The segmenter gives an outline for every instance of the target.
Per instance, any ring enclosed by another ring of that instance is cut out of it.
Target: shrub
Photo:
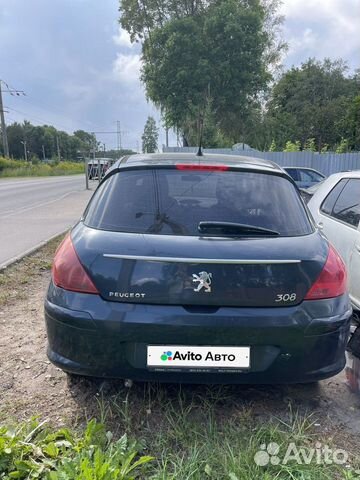
[[[347,139],[343,138],[342,139],[340,143],[336,149],[336,153],[340,154],[341,153],[347,153],[349,150],[349,143]]]
[[[301,147],[300,141],[293,142],[291,141],[287,141],[284,150],[282,151],[287,152],[299,152]]]
[[[277,150],[277,148],[275,140],[272,140],[272,142],[269,148],[269,151],[272,152],[276,152]]]
[[[304,146],[304,150],[307,151],[315,152],[317,151],[315,138],[311,138],[307,139]]]
[[[28,423],[12,428],[0,427],[0,478],[24,479],[71,480],[95,479],[100,480],[130,480],[136,478],[142,470],[142,466],[151,461],[152,457],[138,455],[139,447],[134,443],[129,442],[125,433],[119,440],[113,441],[111,433],[106,431],[104,426],[94,420],[90,421],[82,435],[77,435],[68,429],[63,428],[54,432],[44,427],[44,423],[38,423],[35,419]]]
[[[34,163],[16,160],[11,160],[3,158],[0,158],[0,177],[29,176],[44,176],[67,175],[83,173],[84,171],[84,164],[82,163],[64,161],[62,162],[56,162],[42,163],[38,161]]]

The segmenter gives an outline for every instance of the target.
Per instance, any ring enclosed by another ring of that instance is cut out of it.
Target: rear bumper
[[[345,364],[345,350],[349,333],[351,310],[347,296],[329,300],[303,302],[300,306],[284,308],[219,308],[215,313],[207,313],[198,309],[188,310],[179,306],[164,306],[107,302],[95,295],[75,294],[50,285],[45,307],[45,315],[48,337],[48,356],[53,363],[68,372],[89,376],[127,378],[142,381],[153,381],[195,383],[288,383],[311,382],[332,376],[342,370]],[[193,371],[186,369],[165,369],[151,370],[146,367],[147,344],[158,345],[207,345],[250,346],[250,370],[209,370]]]

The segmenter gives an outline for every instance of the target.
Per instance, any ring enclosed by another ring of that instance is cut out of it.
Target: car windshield
[[[200,231],[199,226],[200,222],[228,222],[271,230],[282,236],[294,236],[312,233],[312,227],[294,186],[286,179],[280,176],[254,172],[216,171],[198,171],[186,172],[173,169],[145,169],[119,172],[113,175],[100,186],[90,204],[84,220],[85,224],[94,228],[113,231],[169,235],[240,236],[256,236],[255,229],[224,229],[216,231]]]

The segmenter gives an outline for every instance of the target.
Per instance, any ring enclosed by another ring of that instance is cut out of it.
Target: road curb
[[[0,266],[0,272],[4,270],[10,266],[18,262],[27,256],[31,255],[44,246],[48,243],[61,235],[63,235],[71,229],[71,227],[69,227],[64,230],[60,231],[60,232],[53,235],[47,239],[40,242],[35,246],[14,257],[13,257],[2,264]]]

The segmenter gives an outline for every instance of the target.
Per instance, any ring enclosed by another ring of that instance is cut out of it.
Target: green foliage
[[[286,152],[299,152],[301,148],[301,146],[300,141],[294,141],[296,142],[288,141],[287,140],[285,147],[283,151]]]
[[[335,151],[337,153],[347,153],[349,150],[349,142],[347,139],[343,138],[342,137],[341,141],[337,147]]]
[[[315,138],[310,138],[305,141],[304,149],[305,151],[316,152],[317,150],[315,140]]]
[[[13,158],[20,159],[24,159],[24,142],[26,142],[27,158],[36,161],[43,158],[43,148],[47,159],[53,158],[57,158],[58,154],[57,149],[57,142],[58,140],[60,153],[62,159],[77,160],[82,157],[89,156],[90,152],[95,145],[97,145],[95,136],[82,130],[78,130],[72,135],[62,131],[58,131],[55,127],[46,125],[40,126],[35,126],[25,120],[22,124],[15,122],[7,127],[7,132],[10,154]],[[2,148],[0,143],[0,152],[2,152]]]
[[[278,0],[267,0],[251,2],[244,0],[225,0],[221,2],[214,0],[198,0],[194,2],[169,0],[165,2],[156,2],[152,0],[122,0],[120,4],[121,24],[130,34],[132,41],[141,41],[143,61],[142,79],[146,87],[147,96],[160,108],[165,118],[166,125],[173,127],[184,135],[188,144],[199,138],[199,129],[207,109],[210,104],[213,124],[208,130],[212,129],[214,137],[208,139],[207,144],[217,144],[219,139],[231,139],[232,143],[242,135],[253,107],[258,105],[258,94],[266,88],[271,77],[270,70],[276,63],[284,46],[277,41],[277,28],[281,20],[277,13]]]
[[[33,163],[16,160],[11,160],[0,157],[0,177],[11,177],[34,176],[49,176],[66,175],[79,174],[84,172],[84,164],[81,162],[70,162],[64,161],[60,162],[54,161],[45,164],[38,161],[38,159]]]
[[[321,149],[321,152],[319,153],[327,153],[329,149],[329,145],[328,144],[324,144]]]
[[[277,151],[277,147],[275,141],[276,140],[272,140],[272,142],[269,148],[270,153],[271,152],[275,152]]]
[[[156,123],[155,119],[153,117],[149,116],[147,119],[142,136],[142,149],[144,153],[154,153],[158,148],[158,140],[159,132]]]
[[[211,101],[209,101],[205,107],[205,111],[203,117],[203,123],[202,146],[205,148],[232,148],[233,142],[222,133],[214,117]],[[199,142],[198,129],[195,121],[191,122],[189,120],[184,127],[184,135],[188,144],[198,146]]]
[[[13,160],[8,159],[1,157],[0,158],[0,174],[6,169],[17,169],[19,168],[26,167],[26,162]]]
[[[12,428],[0,427],[0,478],[12,479],[81,480],[131,480],[136,478],[142,470],[142,466],[151,461],[151,456],[138,456],[138,446],[128,441],[126,434],[116,441],[112,441],[112,434],[106,431],[103,425],[93,420],[89,422],[83,434],[79,436],[68,429],[63,428],[54,432],[44,427],[44,423],[38,423],[35,419],[28,423]]]
[[[239,388],[225,386],[210,386],[199,388],[169,390],[168,386],[147,385],[109,395],[99,394],[99,414],[125,434],[119,439],[114,439],[111,433],[94,420],[88,423],[84,431],[80,432],[65,428],[54,430],[35,420],[12,427],[0,427],[0,479],[41,480],[131,480],[135,479],[168,480],[238,480],[289,480],[306,480],[355,479],[358,462],[358,453],[355,445],[348,441],[349,458],[346,465],[337,465],[333,462],[318,462],[316,454],[310,462],[289,460],[285,465],[282,461],[291,442],[299,448],[313,449],[320,443],[333,449],[339,447],[331,431],[327,433],[313,425],[318,421],[313,414],[303,416],[293,409],[289,401],[289,411],[283,411],[280,418],[258,418],[251,407],[244,405],[239,396]],[[278,456],[281,462],[271,462],[266,466],[258,466],[254,460],[262,445],[276,442],[279,446]],[[145,449],[151,451],[153,457],[140,455],[144,447],[128,440],[129,435],[141,436]]]
[[[284,144],[288,140],[294,142],[299,139],[302,145],[313,139],[311,148],[321,151],[324,144],[328,144],[332,150],[341,142],[341,138],[352,138],[351,147],[355,149],[360,130],[358,125],[360,102],[354,100],[358,91],[357,76],[347,76],[347,65],[341,60],[333,61],[326,59],[322,62],[310,59],[299,67],[294,67],[283,74],[272,90],[265,117],[265,130],[271,132],[277,144]]]
[[[349,142],[349,148],[353,150],[360,150],[360,95],[356,95],[352,100],[351,104],[350,104],[345,117],[343,121],[343,127],[345,135]]]

